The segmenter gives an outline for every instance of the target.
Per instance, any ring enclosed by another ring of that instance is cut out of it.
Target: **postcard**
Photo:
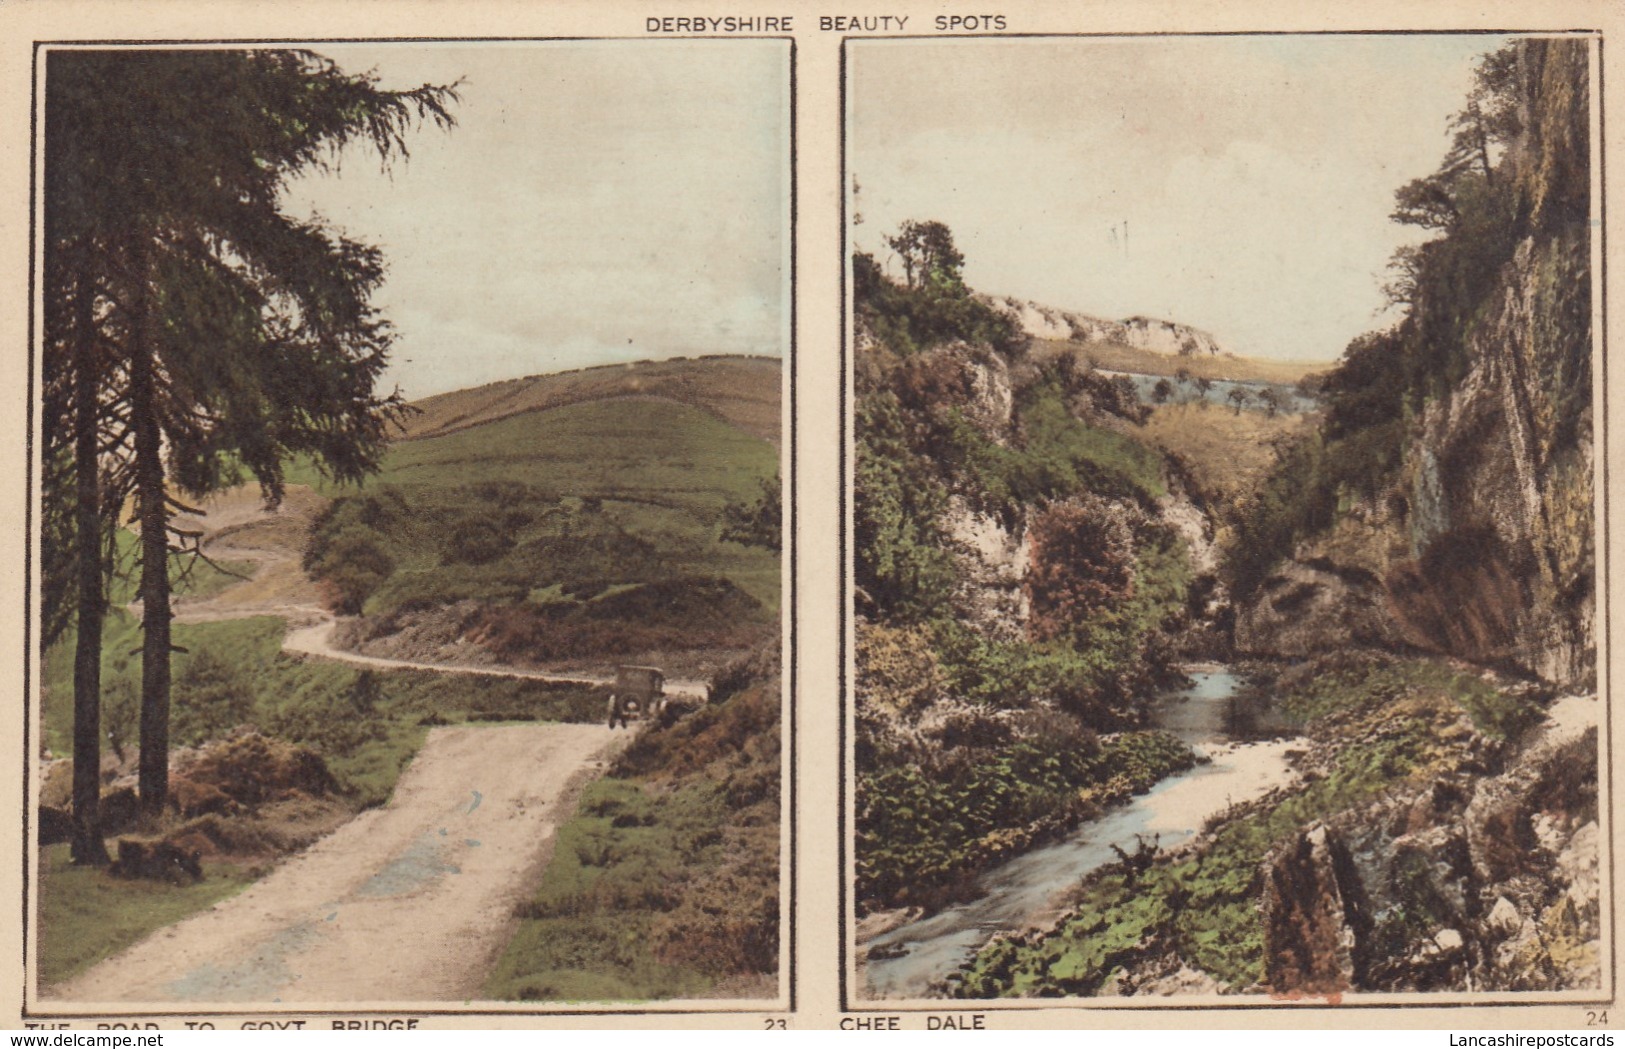
[[[701,1029],[875,1031],[1331,1029],[1611,1031],[1617,1020],[1618,720],[1611,716],[1620,380],[1606,349],[1620,289],[1606,175],[1618,166],[1619,14],[1610,4],[889,4],[422,3],[234,5],[63,0],[0,8],[5,445],[2,742],[19,774],[0,780],[10,851],[0,873],[8,1025],[53,1030]]]

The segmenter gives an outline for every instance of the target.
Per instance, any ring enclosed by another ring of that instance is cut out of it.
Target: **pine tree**
[[[172,528],[177,493],[202,494],[253,476],[271,504],[281,499],[285,460],[303,452],[336,479],[356,481],[379,465],[389,423],[401,411],[400,397],[375,393],[393,336],[369,301],[385,272],[379,251],[282,213],[279,196],[289,175],[314,168],[332,168],[351,141],[370,146],[384,164],[407,154],[406,133],[423,121],[451,128],[455,86],[381,91],[372,75],[348,76],[327,59],[304,51],[53,51],[47,69],[47,257],[83,259],[85,271],[61,289],[64,302],[88,300],[81,327],[61,324],[69,310],[46,308],[64,350],[47,361],[47,370],[69,355],[85,365],[73,370],[74,404],[99,415],[95,459],[78,415],[72,454],[80,498],[72,560],[57,542],[45,566],[78,574],[81,661],[76,661],[75,763],[96,758],[97,726],[89,704],[100,633],[88,594],[105,603],[106,560],[88,558],[86,476],[99,478],[98,521],[104,531],[133,492],[139,529],[144,644],[139,792],[148,811],[161,808],[167,794],[171,555],[192,538]],[[95,800],[76,792],[75,809],[94,813]],[[61,433],[47,433],[47,452],[67,446]],[[45,490],[48,502],[62,493],[61,481]]]

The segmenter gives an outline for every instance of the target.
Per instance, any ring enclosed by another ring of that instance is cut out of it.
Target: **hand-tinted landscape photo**
[[[782,999],[782,360],[788,352],[788,47],[781,42],[567,42],[242,48],[48,48],[42,60],[44,293],[40,379],[38,697],[31,721],[32,1005],[46,1010],[439,1002],[481,1005]]]
[[[1506,1002],[1522,992],[1600,991],[1610,963],[1600,918],[1610,847],[1598,810],[1598,684],[1593,401],[1592,38],[1380,35],[850,42],[846,120],[854,442],[851,900],[858,998],[1060,998],[1181,1003],[1314,998],[1346,1002],[1414,992]]]

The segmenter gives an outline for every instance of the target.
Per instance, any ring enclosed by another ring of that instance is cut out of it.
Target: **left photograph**
[[[36,52],[34,344],[29,564],[30,696],[24,730],[27,1009],[32,1016],[351,1009],[408,1004],[441,1011],[712,1010],[787,1003],[790,942],[788,580],[791,309],[791,43],[756,39],[382,42],[166,47],[41,45]]]

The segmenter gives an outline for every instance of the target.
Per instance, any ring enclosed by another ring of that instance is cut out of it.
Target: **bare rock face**
[[[1388,646],[1398,640],[1398,633],[1388,610],[1388,603],[1381,582],[1362,570],[1343,567],[1324,560],[1312,562],[1288,561],[1266,580],[1251,602],[1237,610],[1234,639],[1237,651],[1286,657],[1304,656],[1351,644],[1377,647]]]
[[[1205,996],[1225,993],[1228,987],[1211,975],[1189,965],[1171,951],[1160,953],[1152,951],[1147,957],[1117,971],[1104,982],[1098,992],[1100,996],[1134,996],[1154,998]]]
[[[1501,292],[1470,342],[1470,370],[1447,394],[1430,401],[1413,426],[1402,471],[1387,494],[1356,506],[1350,516],[1362,520],[1368,541],[1355,553],[1342,541],[1362,527],[1354,522],[1305,544],[1264,585],[1238,616],[1237,647],[1257,654],[1302,655],[1349,643],[1391,646],[1395,643],[1479,662],[1515,666],[1557,685],[1589,690],[1595,679],[1595,615],[1590,408],[1564,424],[1551,416],[1551,374],[1573,349],[1552,332],[1551,315],[1573,307],[1553,300],[1559,286],[1588,276],[1566,272],[1578,247],[1527,238],[1502,273]]]
[[[1596,699],[1571,696],[1552,706],[1549,721],[1520,748],[1500,755],[1505,767],[1491,776],[1452,774],[1392,791],[1368,805],[1305,829],[1272,853],[1263,866],[1266,984],[1277,993],[1333,994],[1341,991],[1540,990],[1600,987],[1600,849],[1594,764]]]
[[[1590,325],[1579,313],[1589,279],[1582,236],[1525,239],[1503,271],[1498,295],[1470,340],[1471,368],[1447,396],[1429,404],[1418,421],[1415,450],[1407,459],[1414,559],[1394,565],[1388,581],[1397,617],[1411,643],[1476,660],[1512,663],[1557,684],[1587,688],[1595,673],[1591,410],[1589,405],[1564,415],[1555,406],[1566,392],[1560,388],[1576,354],[1589,354]]]
[[[1263,909],[1264,921],[1265,982],[1275,993],[1340,994],[1355,984],[1355,949],[1361,929],[1367,924],[1359,900],[1359,891],[1350,856],[1344,844],[1323,825],[1316,825],[1299,834],[1265,861]]]
[[[1011,297],[979,296],[991,306],[1013,319],[1024,333],[1034,338],[1082,343],[1113,343],[1171,356],[1202,356],[1231,355],[1211,333],[1175,322],[1140,316],[1119,320],[1109,320]]]
[[[1463,825],[1475,868],[1485,881],[1504,881],[1523,874],[1535,874],[1554,868],[1558,852],[1566,846],[1580,824],[1593,818],[1597,803],[1594,758],[1597,739],[1594,728],[1567,739],[1555,729],[1537,742],[1510,770],[1481,784],[1464,812]]]
[[[1025,533],[1024,522],[1018,521],[1014,529],[994,515],[976,511],[961,495],[952,496],[942,523],[958,553],[961,567],[956,603],[977,628],[992,637],[1014,642],[1023,636],[1030,612],[1030,601],[1024,583],[1031,561],[1031,538]]]

